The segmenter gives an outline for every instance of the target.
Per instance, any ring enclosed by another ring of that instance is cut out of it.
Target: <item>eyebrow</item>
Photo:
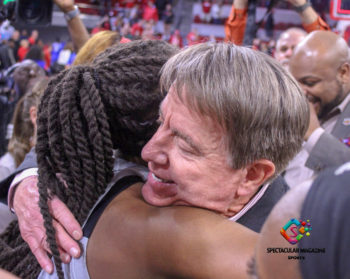
[[[189,144],[192,149],[201,156],[203,153],[201,149],[193,140],[189,135],[187,135],[175,128],[171,128],[172,133],[177,137],[178,137],[182,139],[188,144]],[[162,102],[159,109],[159,116],[163,121],[164,117],[162,111],[162,106],[163,102]]]
[[[184,134],[180,131],[175,128],[173,128],[171,129],[174,135],[182,139],[188,144],[189,144],[192,149],[197,153],[200,155],[202,155],[202,153],[201,149],[193,140],[189,135]]]
[[[301,78],[300,79],[300,80],[311,79],[315,79],[320,80],[320,78],[316,76],[310,75],[306,75],[308,76],[305,76]]]

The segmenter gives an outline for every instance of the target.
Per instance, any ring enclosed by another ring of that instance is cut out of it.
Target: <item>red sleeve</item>
[[[247,17],[247,8],[245,9],[235,9],[233,5],[229,16],[225,24],[225,41],[233,42],[234,43],[238,45],[242,45],[243,42],[246,23]]]
[[[303,24],[304,29],[309,33],[313,31],[320,30],[332,31],[331,30],[331,29],[327,23],[323,21],[321,17],[319,15],[317,19],[313,23],[307,24]]]

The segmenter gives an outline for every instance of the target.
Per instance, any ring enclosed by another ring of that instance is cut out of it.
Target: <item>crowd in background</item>
[[[207,41],[222,41],[224,38],[212,36],[206,36],[200,35],[197,29],[193,29],[186,35],[181,34],[179,30],[172,27],[174,20],[173,0],[162,1],[146,0],[120,0],[118,1],[76,1],[94,4],[94,8],[89,10],[85,8],[85,12],[90,13],[99,12],[104,14],[99,24],[91,30],[91,35],[95,34],[100,31],[108,30],[117,31],[123,37],[130,39],[162,39],[181,48],[185,46]],[[37,30],[32,31],[29,35],[27,30],[15,30],[7,20],[2,25],[0,29],[1,40],[0,55],[1,69],[5,69],[17,62],[21,62],[25,59],[31,59],[37,62],[48,74],[55,73],[62,69],[70,66],[74,60],[75,53],[71,42],[62,42],[59,37],[52,43],[45,42],[40,36]],[[193,23],[206,23],[223,25],[227,18],[222,15],[222,9],[223,5],[232,4],[227,0],[201,0],[202,9],[201,14],[193,14]],[[275,39],[270,35],[268,40],[263,40],[257,37],[253,43],[253,47],[269,54],[273,54],[275,46]],[[279,5],[280,8],[289,8],[290,4],[282,1]],[[258,1],[259,6],[265,6],[269,3],[265,1]],[[163,27],[161,32],[157,25],[160,20]],[[284,30],[291,26],[283,26]],[[348,31],[344,36],[349,37]],[[316,4],[322,1],[314,1]],[[269,28],[265,23],[265,29]],[[266,30],[267,33],[272,31]]]
[[[89,31],[90,37],[102,31],[115,32],[100,38],[102,40],[119,40],[124,41],[139,39],[164,40],[180,48],[208,41],[218,42],[225,39],[213,36],[203,36],[194,28],[184,35],[180,30],[174,27],[175,7],[180,1],[168,0],[164,1],[144,0],[120,0],[118,1],[75,1],[82,6],[82,12],[91,14],[95,12],[100,13],[102,21]],[[29,32],[25,29],[17,30],[8,21],[4,21],[0,28],[0,68],[2,72],[1,80],[2,86],[2,98],[9,98],[6,100],[17,100],[19,96],[5,97],[6,88],[13,86],[14,82],[9,82],[8,78],[19,63],[28,60],[34,61],[49,77],[73,65],[76,55],[76,49],[72,41],[61,41],[60,37],[51,43],[46,42],[37,29]],[[226,0],[202,0],[197,2],[201,7],[201,14],[191,13],[192,23],[223,24],[228,20],[222,14],[222,7],[233,2]],[[263,52],[274,57],[276,46],[275,38],[271,35],[269,41],[256,38],[252,41],[252,48]],[[1,127],[8,141],[11,137],[13,126]],[[278,7],[285,8],[290,8],[290,2],[281,2]],[[267,1],[257,1],[257,5],[261,6],[268,5]],[[5,145],[1,148],[0,156],[4,154],[7,149]],[[316,6],[325,1],[314,0]],[[14,106],[11,107],[10,114],[14,112]],[[266,22],[261,27],[267,29]],[[10,122],[10,115],[7,120],[2,122]],[[157,27],[160,22],[163,28]],[[349,31],[344,34],[348,36]]]

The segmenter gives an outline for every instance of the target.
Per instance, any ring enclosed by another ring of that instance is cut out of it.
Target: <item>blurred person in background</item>
[[[14,56],[16,61],[18,61],[18,50],[20,46],[20,32],[17,30],[15,30],[9,40],[9,42],[13,43],[11,44],[11,48],[12,46]]]
[[[159,19],[158,12],[158,11],[155,5],[153,0],[148,0],[146,5],[144,7],[143,13],[141,18],[147,22],[149,21],[153,23],[153,24],[157,23]]]
[[[40,77],[39,79],[31,91],[27,92],[19,101],[16,106],[12,121],[13,127],[13,133],[8,145],[8,152],[0,158],[0,180],[6,177],[16,169],[22,162],[25,156],[36,143],[36,120],[37,110],[41,95],[42,95],[47,85],[48,81],[47,77]]]
[[[291,188],[310,178],[325,168],[339,165],[350,160],[350,56],[349,48],[346,42],[341,36],[329,31],[314,31],[307,36],[296,48],[289,64],[290,71],[299,83],[305,94],[309,102],[310,108],[310,125],[304,137],[304,141],[303,148],[287,166],[284,177]]]
[[[37,125],[36,123],[38,106],[42,95],[48,83],[48,79],[45,77],[41,77],[39,81],[34,86],[32,90],[24,95],[17,104],[15,110],[12,122],[13,126],[13,133],[8,145],[8,151],[0,159],[0,180],[4,179],[13,172],[22,162],[25,156],[36,143],[36,130]],[[10,222],[17,217],[9,211],[7,206],[4,203],[0,202],[0,214],[1,218],[0,223],[0,233],[4,230]]]
[[[35,30],[32,30],[30,37],[28,39],[29,44],[31,45],[35,45],[37,42],[39,38],[39,34],[38,30],[34,29]]]
[[[163,38],[161,38],[167,41],[170,37],[170,32],[171,28],[174,18],[174,14],[173,12],[171,3],[167,3],[163,12],[162,17],[163,22],[164,26]]]
[[[96,56],[107,48],[122,41],[129,41],[126,39],[121,37],[118,32],[112,31],[101,31],[91,37],[78,52],[74,61],[72,65],[80,65],[87,64],[91,63]]]
[[[20,47],[18,49],[17,55],[20,63],[22,61],[24,60],[26,55],[29,50],[29,43],[27,39],[22,39],[20,42]]]
[[[25,57],[25,59],[29,59],[35,61],[39,66],[45,70],[45,66],[44,55],[42,47],[37,44],[33,44],[29,49]]]
[[[308,33],[317,30],[331,30],[327,23],[323,21],[319,15],[315,11],[307,0],[284,0],[291,4],[298,13],[301,19],[304,30],[299,28],[290,28],[281,33],[277,41],[274,56],[287,70],[288,68],[289,60],[296,45],[303,40]],[[246,27],[248,12],[248,0],[234,0],[232,6],[230,15],[225,25],[225,40],[233,42],[239,45],[243,43],[245,29]]]
[[[32,60],[24,60],[23,62],[17,63],[7,70],[3,77],[3,81],[5,84],[1,95],[0,102],[0,149],[0,155],[2,155],[7,151],[6,149],[8,142],[12,135],[13,125],[10,123],[12,119],[14,110],[17,103],[23,95],[31,90],[37,81],[37,79],[46,75],[45,71],[35,62]]]

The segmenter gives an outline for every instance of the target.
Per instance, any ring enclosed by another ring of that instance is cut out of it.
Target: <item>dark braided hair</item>
[[[136,41],[111,47],[101,54],[88,66],[76,66],[61,73],[50,81],[39,106],[36,152],[39,169],[39,180],[38,184],[40,197],[39,204],[44,220],[48,243],[53,255],[57,272],[59,278],[64,278],[53,225],[47,202],[55,195],[68,206],[80,224],[84,222],[91,208],[106,188],[113,175],[113,152],[116,148],[119,154],[126,159],[140,158],[141,149],[157,129],[157,118],[159,105],[163,97],[159,88],[159,72],[164,63],[176,52],[176,48],[162,41]],[[40,268],[31,252],[20,236],[17,221],[13,221],[0,239],[0,267],[5,269],[23,278],[37,278]]]

